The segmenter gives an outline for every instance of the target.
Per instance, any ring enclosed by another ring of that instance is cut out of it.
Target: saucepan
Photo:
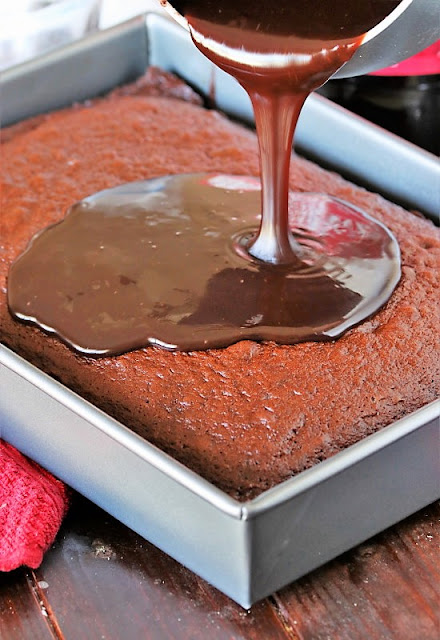
[[[340,69],[335,73],[334,77],[343,78],[367,74],[398,63],[425,49],[440,37],[440,9],[439,0],[402,0],[398,6],[383,20],[376,26],[366,33],[362,43],[352,58]],[[188,29],[188,25],[183,17],[164,0],[160,0],[162,5],[166,8],[181,25]],[[359,0],[350,0],[356,2]]]

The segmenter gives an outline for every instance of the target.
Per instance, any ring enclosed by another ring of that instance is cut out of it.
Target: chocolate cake
[[[147,79],[102,99],[34,119],[5,131],[2,147],[0,302],[1,341],[6,345],[234,497],[246,500],[311,466],[435,399],[440,391],[439,307],[438,274],[440,263],[440,234],[432,223],[294,155],[289,182],[293,190],[330,193],[366,211],[389,227],[399,242],[402,258],[402,279],[389,301],[378,313],[333,342],[311,342],[281,346],[271,342],[242,341],[227,348],[193,352],[170,352],[153,346],[112,357],[94,358],[77,354],[57,338],[14,319],[8,310],[6,294],[9,266],[39,230],[61,219],[73,203],[95,192],[124,183],[170,174],[209,171],[252,176],[259,174],[257,143],[254,133],[214,111],[203,108],[191,91],[166,75],[150,72]]]

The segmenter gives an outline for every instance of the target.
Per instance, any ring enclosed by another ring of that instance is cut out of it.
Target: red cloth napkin
[[[406,76],[440,74],[440,40],[438,40],[430,46],[419,53],[401,62],[381,70],[372,73],[371,75],[390,76]]]
[[[43,555],[53,542],[67,509],[69,500],[67,487],[36,463],[28,459],[10,445],[0,439],[0,571],[10,571],[22,565],[37,569],[43,559]]]

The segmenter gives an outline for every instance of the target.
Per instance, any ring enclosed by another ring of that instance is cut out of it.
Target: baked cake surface
[[[225,349],[185,353],[168,352],[152,347],[109,358],[96,359],[78,355],[54,337],[11,318],[6,304],[8,266],[26,247],[33,234],[63,217],[73,203],[97,191],[124,183],[169,174],[206,171],[252,175],[259,175],[257,143],[254,133],[186,99],[194,96],[159,73],[153,82],[113,93],[109,98],[40,117],[6,131],[2,145],[0,231],[0,338],[6,345],[233,496],[242,499],[250,498],[333,454],[437,398],[440,390],[439,299],[440,233],[433,224],[384,200],[301,158],[293,157],[290,182],[292,190],[327,192],[367,211],[394,231],[402,252],[402,279],[390,300],[377,314],[334,342],[306,343],[290,346],[242,341]]]

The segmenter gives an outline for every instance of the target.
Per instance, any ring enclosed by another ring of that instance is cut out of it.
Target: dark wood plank
[[[59,637],[52,625],[47,611],[44,605],[44,600],[41,596],[46,584],[38,585],[33,579],[32,572],[20,569],[6,574],[0,573],[0,640],[53,640]]]
[[[92,640],[171,639],[205,639],[344,640],[438,640],[440,627],[440,504],[434,505],[290,586],[246,612],[199,578],[84,499],[77,497],[53,549],[47,555],[41,568],[35,572],[22,570],[0,575],[0,638],[7,640],[78,640],[83,638]]]
[[[278,593],[275,599],[283,615],[293,628],[301,640],[439,640],[440,633],[440,503],[437,503],[392,528]]]
[[[47,583],[46,596],[48,610],[66,640],[91,639],[119,640],[158,639],[224,640],[256,639],[293,640],[297,637],[285,625],[276,608],[267,600],[257,605],[248,613],[202,580],[84,499],[77,497],[54,546],[46,556],[43,564],[36,574],[37,580]]]

